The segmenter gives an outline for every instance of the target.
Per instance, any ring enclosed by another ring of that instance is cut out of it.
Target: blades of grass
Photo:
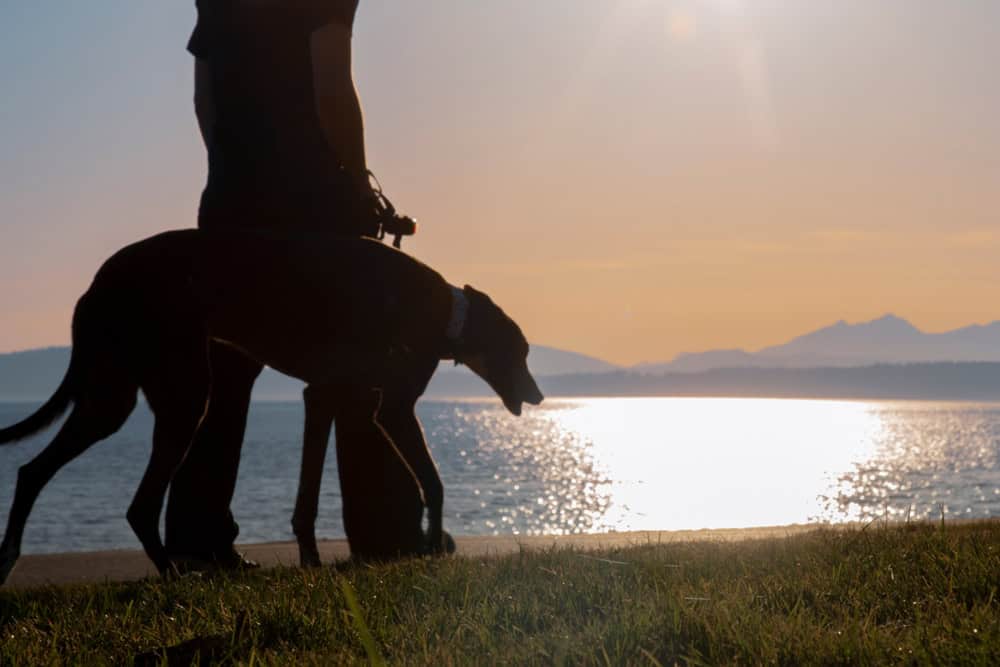
[[[352,586],[346,579],[341,579],[341,587],[352,617],[354,626],[359,636],[368,656],[370,664],[376,667],[385,667],[386,663],[379,652],[369,629],[365,621]]]
[[[649,660],[651,664],[657,667],[663,667],[662,663],[651,653],[644,648],[640,648],[640,652],[643,656]]]
[[[607,564],[623,566],[631,565],[631,563],[615,560],[590,556],[583,554],[578,554],[578,557],[584,559]]]

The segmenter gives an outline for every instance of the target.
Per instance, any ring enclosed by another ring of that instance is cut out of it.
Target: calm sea
[[[681,398],[552,400],[516,419],[495,402],[425,402],[418,411],[446,487],[445,526],[455,534],[555,534],[620,530],[732,527],[879,518],[976,518],[1000,516],[1000,404]],[[118,434],[94,447],[59,473],[43,492],[27,525],[24,553],[139,547],[123,516],[148,459],[152,416],[141,406]],[[233,509],[241,526],[241,541],[292,540],[289,522],[296,492],[303,413],[299,403],[257,403],[253,406]],[[38,452],[51,434],[0,449],[0,522],[5,524],[19,466]],[[335,457],[332,447],[327,462],[317,531],[321,537],[343,537]],[[9,424],[34,409],[28,404],[0,404],[0,424]]]

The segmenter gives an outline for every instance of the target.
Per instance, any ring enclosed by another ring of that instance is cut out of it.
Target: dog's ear
[[[470,300],[484,301],[491,304],[493,303],[488,295],[476,289],[470,285],[466,284],[463,288],[463,291]]]

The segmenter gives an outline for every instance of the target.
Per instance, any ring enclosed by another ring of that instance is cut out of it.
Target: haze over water
[[[733,527],[884,518],[981,518],[1000,515],[1000,404],[689,398],[553,399],[517,420],[494,401],[424,402],[418,410],[446,487],[445,526],[455,534],[531,534]],[[139,547],[123,516],[148,458],[151,418],[141,407],[122,431],[63,469],[43,492],[27,526],[25,553]],[[234,506],[243,542],[288,540],[301,451],[302,407],[296,403],[257,403],[253,407]],[[50,435],[0,450],[0,521],[5,522],[18,468],[46,444]],[[343,537],[335,456],[330,447],[317,526],[320,537]],[[33,407],[26,404],[0,404],[0,423],[13,422]]]

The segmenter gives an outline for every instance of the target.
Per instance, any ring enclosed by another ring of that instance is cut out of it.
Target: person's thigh
[[[196,461],[218,462],[226,468],[235,468],[238,463],[254,383],[263,369],[263,365],[234,348],[218,342],[212,342],[209,355],[212,377],[211,393],[206,413],[187,457]],[[235,482],[235,469],[232,475]]]
[[[225,344],[213,343],[210,352],[212,383],[208,408],[185,459],[172,480],[167,508],[166,525],[167,547],[172,552],[213,552],[230,547],[238,532],[229,509],[235,487],[242,444],[253,384],[262,369],[262,365]]]

